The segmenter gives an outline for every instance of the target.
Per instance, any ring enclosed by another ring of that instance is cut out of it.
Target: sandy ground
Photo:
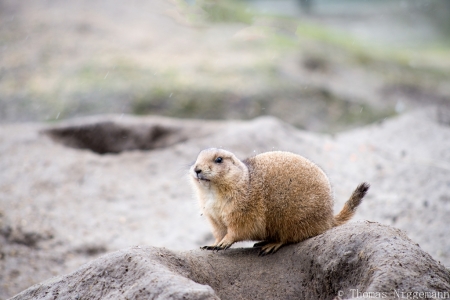
[[[136,245],[149,245],[178,250],[193,249],[210,242],[212,238],[207,222],[200,214],[186,177],[188,167],[201,149],[208,147],[222,147],[232,151],[242,158],[265,151],[284,150],[302,154],[319,164],[331,178],[336,198],[335,211],[340,209],[358,183],[366,180],[372,184],[370,192],[358,211],[355,220],[365,219],[395,226],[403,230],[426,251],[445,265],[450,265],[450,245],[447,239],[450,207],[450,151],[450,127],[437,118],[436,110],[424,110],[331,137],[298,130],[274,118],[266,117],[247,122],[231,122],[217,123],[155,119],[163,127],[182,127],[193,136],[169,146],[149,151],[137,150],[101,155],[86,149],[69,148],[41,133],[49,125],[35,124],[22,124],[2,126],[0,133],[0,165],[2,170],[0,180],[1,298],[9,297],[34,283],[52,276],[69,272],[102,253]],[[142,127],[152,122],[151,117],[136,120],[132,117],[106,117],[78,120],[70,124],[89,124],[109,120],[125,127],[134,122]],[[120,144],[123,139],[119,137],[115,143]],[[199,137],[199,127],[204,131]],[[72,134],[77,137],[77,129]]]

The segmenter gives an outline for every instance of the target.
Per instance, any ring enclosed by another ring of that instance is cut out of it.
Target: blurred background
[[[262,115],[273,115],[300,128],[321,132],[333,133],[370,123],[416,108],[429,105],[445,106],[450,94],[450,1],[436,0],[181,0],[122,1],[82,0],[73,1],[51,0],[26,1],[0,0],[0,123],[39,121],[52,122],[77,116],[111,113],[120,114],[154,114],[174,117],[209,119],[249,119]]]

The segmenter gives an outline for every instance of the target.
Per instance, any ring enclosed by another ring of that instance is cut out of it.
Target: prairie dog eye
[[[218,157],[213,161],[216,163],[222,163],[223,159],[222,157]]]

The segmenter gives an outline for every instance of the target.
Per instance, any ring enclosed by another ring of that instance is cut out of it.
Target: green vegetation
[[[322,60],[335,61],[333,62],[343,64],[350,63],[369,68],[374,72],[378,72],[381,76],[385,76],[387,80],[395,84],[399,83],[404,84],[426,84],[448,81],[450,78],[450,44],[436,44],[417,47],[413,50],[402,48],[393,48],[388,45],[381,45],[359,40],[346,33],[328,28],[320,25],[300,22],[296,30],[297,35],[305,47],[317,57],[322,56]]]
[[[177,4],[183,11],[188,20],[192,23],[198,25],[206,26],[211,23],[225,23],[230,22],[235,23],[252,24],[254,15],[248,11],[247,7],[243,2],[236,0],[228,0],[224,1],[218,0],[196,0],[194,5],[189,5],[183,0],[178,0]]]
[[[307,128],[327,133],[335,133],[354,126],[370,123],[395,115],[394,109],[373,108],[369,105],[356,103],[336,96],[331,91],[318,87],[310,87],[306,91],[290,85],[286,85],[281,88],[272,88],[253,95],[244,95],[230,92],[206,90],[180,89],[173,88],[169,89],[157,88],[135,96],[132,100],[132,112],[139,115],[153,114],[184,118],[211,119],[251,119],[263,115],[273,115],[300,128]],[[307,124],[314,118],[321,118],[321,123],[312,127]]]
[[[333,132],[373,122],[395,114],[392,101],[373,107],[374,100],[359,99],[351,93],[342,94],[343,87],[335,88],[327,82],[346,72],[368,76],[357,83],[371,85],[373,80],[381,89],[408,94],[442,97],[433,95],[434,87],[445,86],[450,79],[450,43],[430,44],[412,49],[390,47],[358,39],[347,33],[307,20],[251,12],[241,0],[198,0],[191,6],[183,0],[179,0],[174,20],[184,26],[188,24],[196,29],[179,31],[190,34],[185,41],[175,39],[151,40],[155,34],[121,47],[105,38],[102,48],[94,41],[87,49],[103,49],[81,55],[73,62],[67,57],[83,48],[62,47],[62,40],[42,42],[35,60],[10,52],[11,67],[0,70],[0,101],[9,101],[5,107],[12,111],[26,111],[35,119],[53,120],[94,113],[118,113],[157,114],[175,117],[212,119],[248,119],[263,115],[274,115],[296,126],[326,132]],[[11,40],[9,31],[4,31],[3,39],[0,32],[0,43]],[[89,34],[95,35],[94,31],[82,31],[82,38]],[[26,47],[17,46],[17,53]],[[377,91],[382,98],[383,91]],[[32,64],[38,62],[36,68]]]
[[[207,21],[212,22],[238,22],[247,24],[251,24],[253,19],[253,15],[247,9],[246,5],[241,2],[234,0],[220,1],[222,0],[199,0],[195,3],[206,12],[207,17]]]

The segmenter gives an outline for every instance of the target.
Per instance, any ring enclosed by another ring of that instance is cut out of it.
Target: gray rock
[[[144,247],[134,247],[108,254],[88,263],[72,273],[34,286],[13,297],[12,300],[37,299],[98,299],[219,299],[294,299],[331,299],[335,297],[346,298],[363,298],[370,294],[386,298],[392,298],[409,293],[446,293],[450,293],[450,271],[438,263],[398,229],[372,222],[359,222],[343,225],[300,243],[283,247],[274,255],[259,257],[256,248],[233,249],[217,252],[211,252],[198,250],[186,252],[174,252],[164,248]]]

